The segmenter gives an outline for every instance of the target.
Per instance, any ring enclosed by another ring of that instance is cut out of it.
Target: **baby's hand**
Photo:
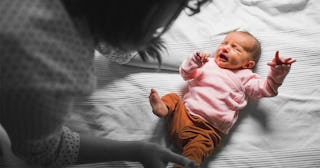
[[[276,51],[275,55],[271,62],[269,62],[266,64],[272,67],[276,67],[280,65],[280,66],[284,64],[284,65],[288,65],[289,67],[292,63],[296,62],[296,60],[292,58],[288,57],[290,58],[281,58],[279,55],[279,51]]]
[[[290,69],[292,63],[296,62],[296,60],[292,58],[288,57],[289,58],[281,58],[279,55],[279,51],[276,51],[275,55],[271,62],[268,62],[267,65],[269,65],[273,71],[272,72],[272,73],[276,73],[279,76],[283,76],[287,75]]]
[[[201,67],[206,63],[209,61],[210,54],[209,53],[201,52],[198,51],[194,53],[195,62],[196,62],[199,67]]]

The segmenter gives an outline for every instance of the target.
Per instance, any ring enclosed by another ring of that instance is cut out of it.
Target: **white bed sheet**
[[[165,126],[165,120],[158,118],[152,114],[148,99],[150,88],[156,88],[161,95],[171,92],[176,92],[181,95],[181,89],[185,83],[179,75],[177,69],[183,60],[195,50],[203,50],[213,52],[226,32],[242,29],[251,32],[261,41],[263,50],[261,59],[257,66],[257,73],[264,77],[268,70],[266,63],[272,58],[275,51],[279,50],[281,55],[293,57],[297,59],[279,92],[278,97],[262,99],[256,102],[250,102],[245,109],[241,111],[238,123],[224,140],[223,144],[206,162],[203,167],[275,167],[280,168],[303,167],[307,168],[320,167],[320,68],[320,1],[311,0],[214,0],[214,2],[203,8],[201,13],[190,18],[182,14],[164,38],[168,50],[162,52],[163,56],[163,63],[160,70],[153,59],[149,65],[143,64],[137,56],[127,65],[120,65],[109,61],[98,53],[95,62],[98,81],[97,89],[91,96],[78,98],[76,104],[74,112],[70,117],[68,124],[78,131],[118,140],[135,140],[150,141],[169,146]],[[83,165],[75,165],[70,167],[139,167],[139,164],[130,162],[114,162]]]

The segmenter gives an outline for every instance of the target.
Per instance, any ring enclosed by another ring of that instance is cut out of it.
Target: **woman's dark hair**
[[[195,13],[199,12],[201,5],[210,0],[91,0],[93,1],[85,0],[63,0],[64,3],[68,11],[81,17],[85,17],[87,21],[92,34],[95,38],[96,42],[102,41],[112,46],[125,51],[133,50],[138,51],[144,60],[146,60],[147,56],[155,57],[161,62],[159,51],[164,46],[160,37],[170,26],[179,15],[183,9],[187,8]],[[160,27],[164,30],[157,35],[155,36]],[[190,2],[194,2],[192,6],[188,6]]]

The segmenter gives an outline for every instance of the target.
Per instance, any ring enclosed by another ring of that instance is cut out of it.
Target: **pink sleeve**
[[[199,73],[199,67],[201,67],[201,63],[197,62],[197,61],[194,54],[185,60],[184,61],[181,65],[179,69],[180,74],[183,78],[185,80],[189,80],[195,78]]]
[[[245,85],[246,93],[249,97],[255,98],[268,97],[272,97],[277,95],[278,93],[278,89],[282,84],[284,80],[290,69],[290,66],[286,65],[280,65],[276,67],[271,67],[269,72],[268,75],[265,80],[260,79],[259,75],[254,75],[247,81]]]

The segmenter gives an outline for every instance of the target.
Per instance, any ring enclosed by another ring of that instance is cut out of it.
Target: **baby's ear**
[[[255,64],[255,61],[251,60],[250,59],[247,63],[242,66],[242,68],[246,69],[250,69],[254,68]]]

